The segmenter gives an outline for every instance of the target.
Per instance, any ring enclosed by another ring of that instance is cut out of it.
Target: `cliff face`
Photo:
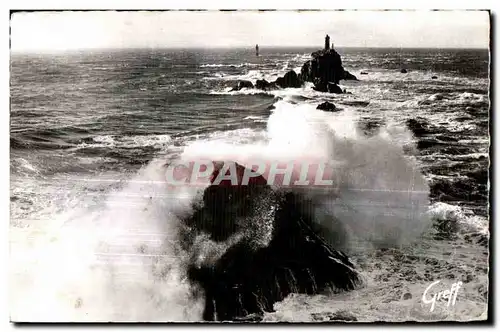
[[[344,69],[342,65],[342,61],[340,56],[334,49],[329,49],[327,50],[322,50],[312,53],[312,59],[308,61],[302,66],[300,76],[302,80],[314,83],[316,90],[324,92],[335,92],[336,89],[334,85],[338,84],[340,80],[356,80],[357,78]]]

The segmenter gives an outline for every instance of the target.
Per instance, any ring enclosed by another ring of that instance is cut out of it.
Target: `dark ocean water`
[[[355,155],[364,149],[354,147],[375,144],[374,159],[391,151],[381,140],[400,147],[402,157],[417,164],[429,188],[429,213],[435,222],[436,241],[443,237],[449,240],[449,228],[456,229],[457,236],[472,248],[484,247],[488,232],[489,105],[489,55],[487,50],[409,49],[339,49],[345,68],[358,77],[360,81],[343,81],[340,85],[353,94],[331,95],[313,91],[310,84],[303,88],[264,92],[252,89],[230,92],[230,87],[240,80],[274,79],[292,69],[297,71],[315,49],[289,48],[262,49],[258,58],[251,49],[221,50],[174,50],[168,49],[102,50],[50,55],[11,54],[11,224],[14,229],[48,234],[53,225],[71,225],[84,233],[100,221],[130,229],[144,229],[169,220],[168,210],[160,201],[154,208],[155,213],[138,216],[128,210],[146,211],[150,207],[143,205],[143,196],[165,198],[158,187],[139,187],[138,182],[154,182],[163,162],[184,156],[196,157],[202,154],[250,156],[262,150],[267,156],[284,151],[298,156],[313,153],[327,144],[320,122],[350,141]],[[342,110],[337,114],[329,114],[314,110],[321,101],[332,101]],[[387,171],[383,161],[371,164],[370,172],[374,177]],[[141,243],[163,242],[158,237],[141,235],[134,241]],[[107,251],[129,252],[129,245],[120,242]],[[165,318],[177,320],[190,304],[186,304]],[[162,319],[161,314],[148,316],[135,315],[137,319]],[[182,201],[185,194],[169,199]],[[390,177],[396,182],[398,169]],[[408,74],[399,73],[401,68],[407,68]],[[27,250],[28,244],[22,244],[20,251]],[[102,317],[115,317],[114,312]]]

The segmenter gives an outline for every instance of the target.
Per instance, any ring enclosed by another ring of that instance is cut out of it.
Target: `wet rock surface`
[[[312,221],[303,213],[304,209],[302,205],[308,203],[304,198],[290,192],[279,192],[270,189],[263,177],[259,175],[247,186],[232,186],[222,182],[218,185],[210,185],[203,194],[203,206],[196,208],[192,216],[184,220],[189,230],[184,240],[186,249],[192,245],[196,234],[205,233],[215,242],[229,241],[231,237],[240,234],[241,238],[233,244],[216,260],[208,263],[190,263],[187,269],[188,278],[203,289],[205,299],[204,320],[238,320],[250,316],[257,320],[264,312],[272,312],[274,303],[282,300],[291,293],[318,294],[325,291],[339,292],[354,289],[362,283],[352,263],[345,254],[330,247],[316,232]],[[264,201],[269,202],[272,215],[270,219],[272,231],[268,244],[256,245],[255,235],[248,236],[244,233],[253,227],[262,228],[260,215],[252,225],[251,207],[260,204]],[[244,172],[244,167],[238,164],[238,174]]]

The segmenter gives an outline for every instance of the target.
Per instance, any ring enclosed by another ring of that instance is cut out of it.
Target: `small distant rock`
[[[407,70],[403,68],[403,70],[402,68],[400,72],[403,73],[407,73]]]
[[[368,75],[368,72],[365,72],[363,71],[359,74],[364,75]]]
[[[336,106],[333,104],[327,101],[318,105],[316,109],[327,111],[336,111]]]
[[[243,80],[244,81],[239,81],[237,85],[233,87],[234,88],[230,91],[238,91],[244,88],[253,88],[254,86],[252,82]]]
[[[431,79],[437,79],[439,77],[435,76],[432,76]]]
[[[274,86],[273,84],[264,79],[260,80],[257,80],[256,83],[255,87],[258,89],[263,90],[265,90],[273,88]]]
[[[412,294],[407,292],[407,294],[406,292],[403,296],[403,300],[413,299],[412,298]]]

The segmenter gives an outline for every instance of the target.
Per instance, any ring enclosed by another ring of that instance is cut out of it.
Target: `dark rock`
[[[403,68],[403,70],[402,68],[400,72],[403,73],[407,73],[407,70]]]
[[[314,85],[313,89],[320,92],[328,92],[328,82],[323,82],[318,78],[316,78],[313,83],[314,83]]]
[[[431,79],[437,79],[439,77],[435,76],[432,76]]]
[[[340,55],[335,50],[327,50],[319,51],[312,53],[313,59],[306,62],[301,69],[301,76],[304,81],[309,81],[314,83],[315,79],[319,79],[325,86],[327,82],[333,82],[338,84],[343,75],[344,71]]]
[[[368,75],[368,72],[365,72],[363,71],[359,74],[364,75]]]
[[[206,188],[203,193],[203,209],[196,210],[191,218],[186,221],[187,226],[192,227],[207,234],[215,241],[224,241],[245,226],[240,219],[235,218],[236,215],[243,217],[249,217],[252,212],[259,203],[259,197],[270,195],[271,189],[267,184],[267,180],[262,176],[249,178],[248,185],[232,185],[231,181],[224,179],[217,185],[211,185]],[[222,168],[223,162],[218,162],[214,164],[214,169],[209,180],[213,183]],[[236,170],[237,172],[238,184],[241,184],[245,168],[237,164]]]
[[[295,71],[291,70],[292,71],[287,72],[284,76],[277,79],[274,83],[278,86],[282,88],[298,88],[302,86],[303,82],[299,77]]]
[[[271,83],[264,79],[260,80],[257,80],[255,86],[257,89],[264,90],[274,89],[277,88],[274,83]]]
[[[345,70],[344,71],[343,80],[358,80],[356,76]]]
[[[344,91],[336,84],[332,82],[325,82],[327,83],[317,80],[316,79],[315,85],[313,89],[320,92],[326,92],[340,94],[344,93]]]
[[[346,93],[346,90],[342,90],[337,84],[332,83],[328,83],[328,92],[338,94]]]
[[[205,304],[203,319],[208,320],[244,320],[248,317],[260,317],[265,312],[273,311],[273,304],[284,299],[290,293],[316,294],[324,290],[331,289],[338,291],[353,289],[361,283],[359,275],[346,255],[333,249],[318,235],[313,218],[306,212],[311,203],[298,194],[274,190],[267,184],[264,176],[257,176],[247,185],[232,185],[229,181],[207,187],[203,195],[203,206],[193,206],[195,210],[194,214],[186,219],[184,249],[189,251],[194,241],[190,240],[197,234],[208,234],[217,242],[224,241],[237,232],[242,236],[234,245],[227,241],[229,248],[216,260],[189,264],[187,273],[189,280],[201,286],[204,292]],[[272,231],[267,245],[255,245],[255,234],[265,232],[266,226],[270,226]],[[237,165],[238,178],[241,178],[245,170],[243,166]],[[211,178],[212,183],[221,168],[217,167]],[[258,211],[270,211],[263,217]],[[262,219],[270,224],[263,224]]]
[[[266,90],[282,88],[298,88],[302,86],[303,82],[300,78],[295,71],[292,70],[288,72],[282,77],[280,77],[273,82],[269,82],[263,79],[261,80],[257,80],[255,87],[262,90]]]
[[[233,87],[231,91],[238,91],[244,88],[253,88],[254,86],[252,82],[243,80],[244,81],[239,81],[237,85],[234,87]]]
[[[412,294],[410,293],[406,293],[404,294],[403,295],[403,300],[413,299],[412,298]]]
[[[335,105],[331,103],[326,101],[318,105],[316,109],[327,111],[334,111],[336,110],[336,106]]]

